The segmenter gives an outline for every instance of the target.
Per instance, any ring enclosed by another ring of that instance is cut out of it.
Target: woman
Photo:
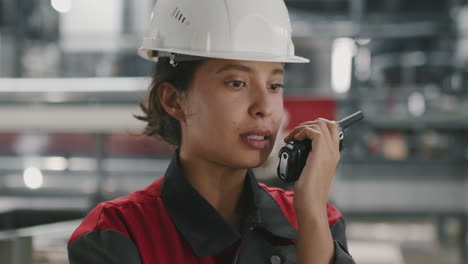
[[[87,216],[70,239],[68,248],[70,263],[327,263],[355,263],[347,251],[343,220],[340,212],[327,202],[330,184],[339,159],[337,126],[334,122],[322,119],[303,123],[291,131],[284,141],[312,139],[312,148],[307,163],[293,191],[271,188],[257,182],[251,168],[260,166],[267,158],[272,150],[283,116],[282,86],[284,75],[283,63],[292,62],[308,62],[308,60],[294,55],[288,14],[283,0],[237,0],[227,1],[205,0],[159,0],[154,7],[150,35],[144,42],[138,53],[144,58],[157,61],[148,100],[141,105],[145,115],[137,117],[147,122],[145,134],[159,136],[177,147],[164,178],[158,179],[145,189],[99,205]]]

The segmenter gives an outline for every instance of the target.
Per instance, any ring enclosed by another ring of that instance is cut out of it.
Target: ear
[[[185,121],[185,114],[183,106],[183,94],[175,88],[175,86],[168,82],[164,82],[159,86],[158,90],[158,94],[160,102],[165,111],[177,120],[180,121]]]

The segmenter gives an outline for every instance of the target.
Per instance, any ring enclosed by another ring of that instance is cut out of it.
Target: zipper
[[[238,263],[238,259],[240,254],[241,249],[243,246],[243,240],[241,240],[241,242],[236,250],[233,260],[232,264],[236,264]]]

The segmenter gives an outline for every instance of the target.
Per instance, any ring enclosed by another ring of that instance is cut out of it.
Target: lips
[[[272,133],[271,130],[265,129],[256,129],[251,131],[241,134],[241,137],[244,143],[248,146],[255,149],[262,149],[266,148],[270,145],[270,141]]]
[[[246,136],[246,138],[256,140],[263,140],[267,137],[264,136],[256,135],[250,135]]]
[[[267,138],[271,137],[272,133],[271,130],[265,129],[257,129],[241,134],[241,137],[256,137],[254,136],[260,137]]]

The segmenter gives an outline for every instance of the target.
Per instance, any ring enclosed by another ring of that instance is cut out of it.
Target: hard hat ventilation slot
[[[188,25],[190,24],[189,20],[184,16],[180,8],[176,7],[172,14],[172,17],[183,24]]]

